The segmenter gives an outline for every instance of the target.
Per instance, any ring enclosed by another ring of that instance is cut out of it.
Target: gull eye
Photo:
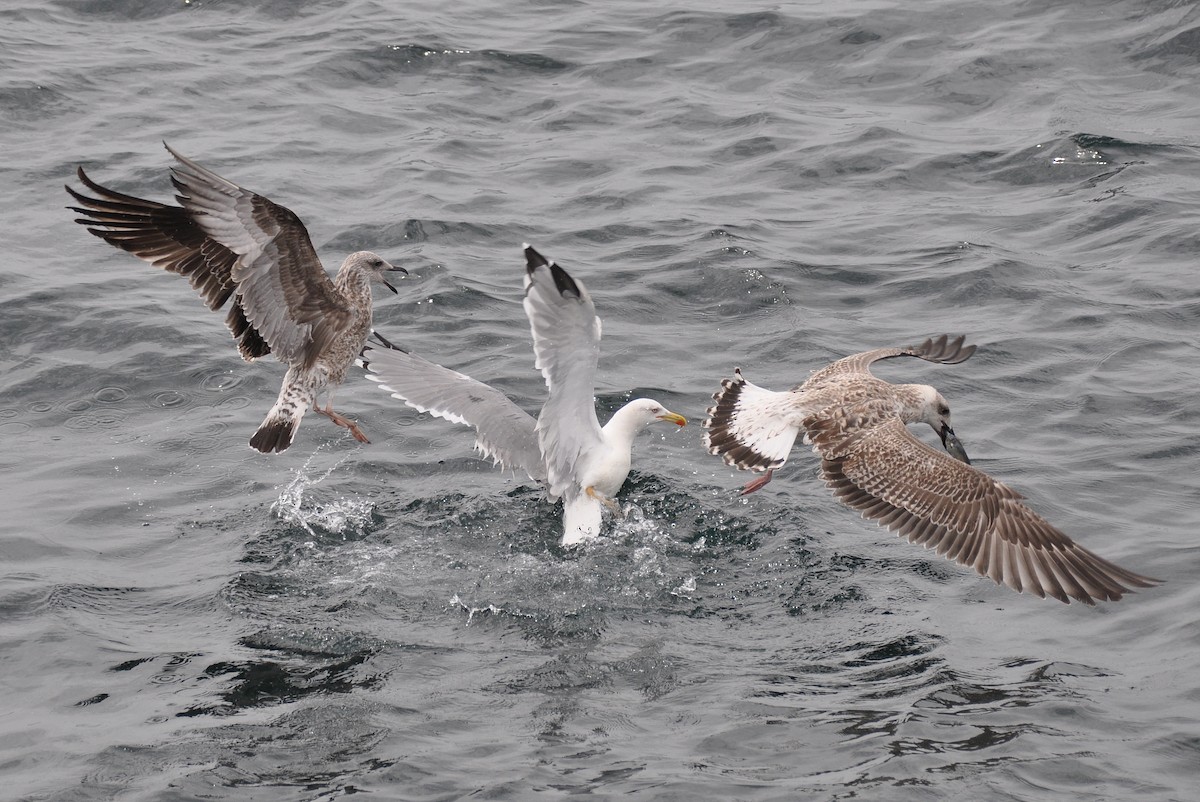
[[[948,406],[944,405],[940,405],[937,410],[939,415],[944,416],[949,415],[950,411]]]

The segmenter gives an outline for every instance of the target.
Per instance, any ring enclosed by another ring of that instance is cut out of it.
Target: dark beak
[[[939,435],[944,447],[949,454],[955,458],[967,464],[972,464],[961,442],[957,437],[952,429],[947,425],[944,424],[939,431]]]
[[[387,272],[400,272],[407,276],[409,273],[405,268],[397,266],[390,266],[387,270]],[[395,294],[398,294],[398,290],[389,282],[385,279],[381,279],[382,283]]]

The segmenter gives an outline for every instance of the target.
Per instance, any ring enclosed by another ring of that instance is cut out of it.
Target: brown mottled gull
[[[724,380],[705,423],[705,443],[710,452],[739,468],[768,472],[764,477],[748,483],[743,492],[753,492],[769,482],[774,469],[784,464],[799,433],[821,457],[821,475],[838,499],[880,525],[1015,590],[1068,602],[1071,598],[1093,606],[1097,600],[1117,601],[1128,591],[1158,585],[1161,581],[1130,572],[1086,550],[1027,507],[1018,493],[972,466],[951,427],[948,403],[935,388],[925,385],[894,385],[872,376],[868,366],[879,360],[907,356],[944,364],[962,363],[976,350],[960,337],[950,340],[944,335],[915,347],[879,349],[843,358],[812,374],[803,384],[787,392],[773,392],[749,383],[737,369],[733,380]],[[928,423],[938,434],[949,454],[940,452],[910,434],[907,423]]]
[[[365,250],[347,256],[333,281],[324,270],[304,224],[291,210],[230,182],[167,147],[179,163],[170,169],[180,206],[167,205],[119,193],[94,182],[79,167],[78,179],[99,197],[88,197],[67,186],[67,190],[83,207],[68,207],[85,217],[75,220],[108,243],[165,270],[185,276],[213,311],[232,301],[225,320],[245,361],[253,361],[272,352],[289,367],[277,400],[249,444],[260,452],[280,452],[289,447],[302,418],[309,407],[349,430],[359,442],[369,442],[356,423],[332,410],[333,395],[371,332],[372,300],[370,282],[375,279],[396,292],[384,275],[389,271],[408,272]],[[328,391],[324,409],[316,401],[321,391]]]
[[[687,420],[651,399],[636,399],[621,407],[602,428],[596,416],[594,390],[601,326],[591,299],[583,284],[526,244],[525,310],[531,324],[536,366],[543,373],[549,396],[536,420],[493,387],[398,349],[367,347],[362,362],[382,388],[415,409],[477,429],[476,448],[502,466],[523,470],[533,479],[546,483],[551,499],[564,499],[564,547],[599,535],[603,506],[616,507],[613,499],[630,472],[633,437],[642,429],[658,420],[684,426]]]

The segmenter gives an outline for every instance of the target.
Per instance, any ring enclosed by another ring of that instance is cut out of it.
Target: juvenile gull
[[[1026,506],[1020,494],[972,466],[951,427],[948,403],[935,388],[925,385],[894,385],[872,376],[868,366],[880,360],[909,355],[940,364],[956,364],[972,356],[976,346],[963,346],[963,336],[950,340],[944,335],[915,347],[873,350],[841,359],[812,374],[803,384],[787,392],[773,392],[749,383],[738,369],[733,379],[724,381],[704,424],[706,448],[732,466],[767,473],[746,485],[744,494],[760,489],[786,460],[799,432],[821,457],[821,475],[838,499],[880,525],[1011,588],[1068,603],[1071,598],[1093,606],[1097,600],[1116,601],[1133,588],[1157,585],[1161,581],[1127,571],[1081,547]],[[913,436],[906,424],[926,422],[937,432],[949,454],[940,452]]]
[[[524,308],[531,325],[536,367],[542,371],[549,394],[536,421],[495,388],[396,348],[365,348],[362,362],[382,388],[414,409],[476,428],[476,449],[502,467],[522,470],[535,480],[546,483],[552,501],[561,497],[564,503],[564,547],[599,535],[603,507],[618,508],[613,499],[630,471],[633,436],[656,420],[685,425],[687,421],[652,399],[638,398],[621,407],[602,428],[595,412],[594,381],[602,326],[586,288],[555,263],[525,244],[526,267]]]
[[[118,193],[91,180],[80,166],[77,171],[80,181],[99,197],[84,196],[67,185],[66,189],[83,207],[68,207],[84,217],[75,220],[108,243],[165,270],[185,276],[214,312],[232,299],[226,322],[245,361],[253,361],[271,352],[289,367],[276,402],[249,443],[260,452],[280,452],[289,447],[302,418],[309,406],[351,432],[359,442],[369,442],[357,424],[332,410],[333,395],[371,331],[372,300],[370,282],[375,279],[396,292],[384,276],[387,271],[407,271],[363,250],[347,256],[334,280],[329,280],[302,221],[288,209],[236,185],[166,147],[179,163],[170,169],[179,207]],[[318,406],[317,395],[327,389],[325,408]]]

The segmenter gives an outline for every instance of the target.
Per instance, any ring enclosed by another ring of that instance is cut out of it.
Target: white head
[[[918,398],[918,407],[915,411],[916,415],[910,418],[905,417],[906,422],[924,421],[937,433],[947,452],[960,461],[970,464],[970,460],[961,443],[955,434],[951,425],[950,409],[947,401],[934,387],[927,385],[908,385]]]
[[[375,253],[368,251],[361,251],[350,254],[344,261],[340,271],[357,271],[365,274],[369,280],[379,281],[394,293],[398,293],[396,288],[387,281],[386,274],[390,272],[401,272],[407,276],[408,272],[405,268],[392,265]]]
[[[638,430],[657,421],[663,421],[673,423],[681,427],[686,425],[686,419],[682,416],[669,411],[661,404],[653,399],[639,398],[628,403],[616,412],[604,428],[608,430],[610,426],[618,426],[634,433]]]

